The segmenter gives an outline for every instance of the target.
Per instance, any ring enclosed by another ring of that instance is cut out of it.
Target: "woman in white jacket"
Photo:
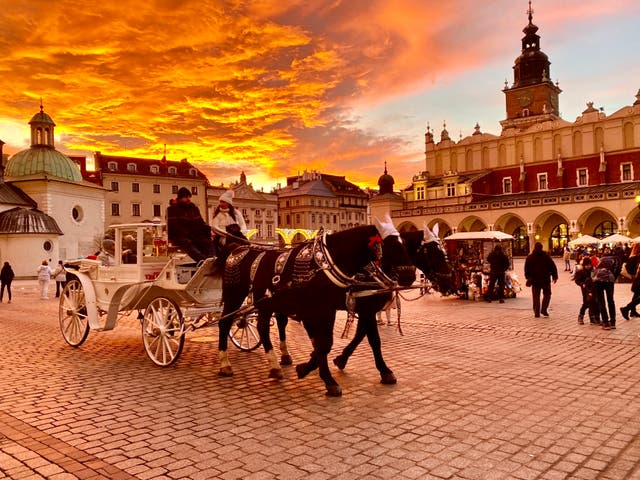
[[[233,190],[229,190],[220,196],[219,203],[214,212],[214,216],[211,225],[214,235],[219,231],[246,238],[247,228],[246,224],[241,212],[233,207],[233,202],[234,194]],[[225,244],[224,238],[218,235],[214,240],[214,244],[217,248]],[[218,250],[217,254],[221,253]]]
[[[40,287],[41,295],[40,299],[48,299],[48,290],[51,277],[52,273],[53,273],[48,264],[48,260],[43,260],[41,264],[37,269],[38,281]]]

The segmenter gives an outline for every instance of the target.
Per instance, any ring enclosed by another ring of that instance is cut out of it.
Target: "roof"
[[[172,161],[164,159],[148,159],[135,157],[104,155],[100,152],[95,152],[94,156],[95,164],[95,170],[104,174],[119,174],[157,177],[170,176],[176,178],[186,178],[203,180],[208,183],[207,177],[196,167],[185,159],[178,161]],[[133,173],[127,169],[130,164],[136,165],[136,169]],[[169,173],[169,168],[175,168],[175,173]],[[156,166],[157,174],[152,171],[152,166]],[[95,181],[100,179],[91,178],[87,178],[87,180]],[[190,174],[193,168],[195,171],[195,175]],[[109,167],[115,164],[115,169]]]
[[[30,207],[37,207],[37,203],[17,187],[3,181],[0,181],[0,204],[6,205]]]
[[[30,209],[17,207],[0,213],[0,234],[53,234],[62,235],[63,233],[54,219],[48,215],[34,208]]]
[[[483,231],[481,232],[461,232],[455,233],[449,236],[444,238],[444,240],[493,240],[495,241],[510,240],[514,238],[513,236],[504,232],[500,231]]]
[[[35,175],[40,176],[49,176],[80,183],[83,179],[78,165],[65,155],[50,146],[34,145],[28,149],[20,151],[12,156],[7,164],[4,174],[9,179],[16,179],[22,177]]]

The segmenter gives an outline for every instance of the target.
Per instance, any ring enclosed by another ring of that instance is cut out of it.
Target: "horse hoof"
[[[269,372],[268,378],[275,379],[279,379],[277,380],[283,379],[283,374],[281,369],[277,368],[271,368]]]
[[[221,368],[220,369],[218,373],[219,376],[224,377],[229,377],[233,376],[233,372],[231,367],[226,366]]]
[[[295,367],[298,378],[299,379],[301,379],[305,377],[309,372],[305,364],[300,364]]]
[[[385,384],[389,385],[398,383],[397,382],[397,378],[395,376],[392,372],[388,372],[388,373],[381,374],[381,384]]]
[[[341,355],[340,355],[332,360],[335,366],[342,370],[346,367],[347,361],[348,360]]]
[[[342,396],[342,391],[340,386],[338,385],[333,385],[331,386],[327,386],[326,396],[334,397],[338,397]]]
[[[288,365],[292,365],[293,363],[291,355],[287,354],[288,355],[281,355],[280,365],[284,365],[282,366]]]

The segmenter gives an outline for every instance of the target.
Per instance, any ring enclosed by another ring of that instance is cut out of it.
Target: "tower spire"
[[[532,19],[534,11],[532,8],[531,0],[529,0],[528,4],[529,4],[527,12],[528,14],[528,19],[530,24],[532,23]]]

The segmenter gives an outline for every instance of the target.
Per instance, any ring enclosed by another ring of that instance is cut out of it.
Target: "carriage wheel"
[[[79,347],[86,339],[90,329],[88,321],[87,309],[85,293],[81,283],[78,279],[71,279],[64,287],[60,296],[59,309],[59,323],[62,335],[67,343],[74,347]]]
[[[257,313],[251,313],[239,318],[234,321],[229,334],[230,339],[235,346],[242,351],[252,351],[258,348],[261,344],[257,326]]]
[[[150,359],[158,366],[168,366],[174,363],[179,357],[185,342],[184,319],[179,308],[173,300],[163,297],[157,297],[150,302],[145,311],[142,321],[142,336],[145,349]]]

